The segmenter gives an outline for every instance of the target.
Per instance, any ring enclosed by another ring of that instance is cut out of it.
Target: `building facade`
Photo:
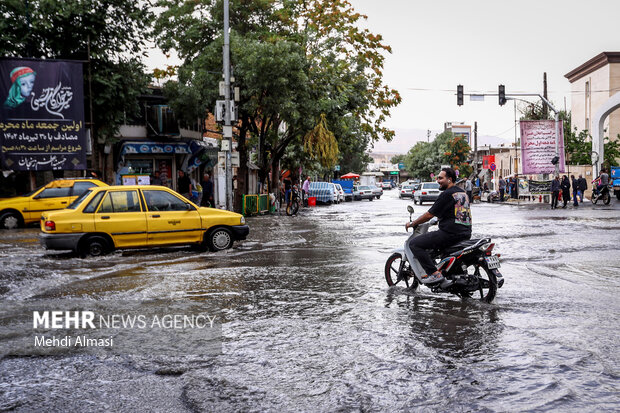
[[[620,92],[620,52],[603,52],[564,75],[570,81],[572,94],[571,103],[572,129],[576,127],[578,132],[582,130],[592,131],[592,122],[597,110],[613,95]],[[606,130],[605,136],[609,136],[613,140],[617,140],[620,133],[620,110],[615,110],[606,120],[604,126]]]

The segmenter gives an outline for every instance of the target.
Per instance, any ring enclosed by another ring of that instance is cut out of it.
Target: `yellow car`
[[[100,256],[116,249],[154,247],[190,244],[217,251],[231,248],[234,240],[244,240],[250,231],[243,216],[233,212],[211,208],[199,207],[177,193],[163,186],[112,186],[91,188],[64,210],[42,213],[41,218],[41,228],[40,241],[44,248],[52,250],[72,250],[81,255]]]
[[[107,184],[99,180],[88,178],[74,178],[70,179],[64,178],[62,179],[57,179],[27,194],[21,196],[10,198],[0,199],[0,228],[7,229],[22,227],[26,225],[38,222],[42,212],[46,211],[62,209],[66,207],[79,196],[92,187],[107,186]]]

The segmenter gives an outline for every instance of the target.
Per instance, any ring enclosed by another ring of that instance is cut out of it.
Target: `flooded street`
[[[542,206],[475,204],[472,208],[474,237],[491,236],[501,257],[501,269],[506,281],[492,304],[433,293],[425,287],[412,292],[400,286],[389,288],[382,273],[390,252],[406,241],[407,204],[394,189],[380,199],[305,209],[297,217],[271,216],[249,218],[250,236],[233,249],[218,253],[198,252],[185,248],[117,252],[96,260],[43,251],[38,242],[38,228],[2,232],[0,240],[0,296],[3,302],[36,298],[77,298],[93,300],[192,300],[219,309],[223,331],[222,354],[215,356],[90,356],[6,357],[0,360],[0,411],[518,411],[617,411],[620,398],[618,391],[620,371],[619,339],[620,289],[620,203],[552,210]],[[415,206],[415,217],[431,206]]]

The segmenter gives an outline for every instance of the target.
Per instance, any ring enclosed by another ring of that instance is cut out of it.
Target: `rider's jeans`
[[[432,231],[414,238],[410,242],[409,246],[414,255],[418,260],[428,275],[429,275],[437,271],[435,264],[431,258],[428,250],[443,249],[457,243],[471,238],[471,234],[467,235],[462,235],[456,236],[440,230],[438,231]]]

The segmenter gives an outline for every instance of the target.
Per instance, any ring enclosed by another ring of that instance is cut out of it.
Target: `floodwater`
[[[522,411],[617,411],[620,407],[619,374],[620,255],[620,204],[551,210],[540,205],[529,206],[477,204],[473,206],[474,237],[489,236],[498,244],[505,284],[492,304],[432,293],[424,288],[411,292],[399,286],[389,289],[383,277],[383,266],[392,249],[405,242],[408,200],[399,200],[394,189],[378,200],[352,202],[303,210],[297,217],[271,216],[249,218],[250,238],[229,251],[201,254],[186,248],[117,252],[96,261],[42,251],[38,244],[36,228],[2,232],[0,240],[0,296],[3,301],[43,298],[106,300],[201,300],[219,308],[223,323],[222,354],[212,357],[104,356],[7,357],[0,360],[0,411]],[[414,206],[416,217],[429,206]]]

